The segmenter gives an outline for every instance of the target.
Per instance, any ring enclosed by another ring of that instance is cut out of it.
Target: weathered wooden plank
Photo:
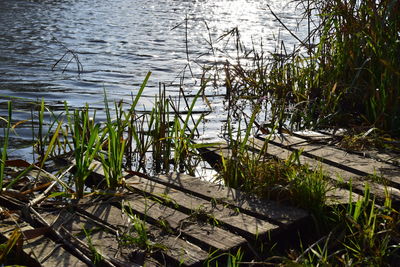
[[[240,209],[242,213],[249,214],[249,215],[275,223],[281,226],[288,226],[292,224],[308,218],[309,214],[305,211],[294,207],[290,207],[275,201],[270,201],[264,200],[254,197],[235,189],[203,181],[199,179],[188,175],[176,173],[172,173],[168,175],[161,175],[157,177],[149,177],[149,179],[163,184],[208,200],[227,204]]]
[[[131,208],[145,219],[154,223],[162,221],[167,223],[175,232],[178,232],[195,243],[208,248],[216,249],[222,251],[228,251],[232,249],[235,249],[243,245],[247,241],[242,237],[218,227],[208,224],[198,224],[197,219],[192,221],[192,216],[152,201],[146,198],[138,199],[135,196],[135,199],[124,199],[124,205]],[[96,175],[102,177],[104,176],[104,170],[99,162],[93,162],[91,168]]]
[[[266,235],[270,235],[278,229],[278,226],[272,224],[267,221],[245,214],[233,210],[220,203],[213,202],[200,198],[194,196],[141,177],[134,176],[126,180],[126,185],[130,188],[163,199],[167,202],[171,201],[183,208],[188,212],[198,211],[200,210],[210,217],[219,221],[231,229],[235,230],[245,237],[254,239],[262,237]]]
[[[293,136],[285,135],[281,137],[276,136],[271,139],[270,142],[276,145],[281,145],[289,147],[292,149],[303,150],[302,154],[319,159],[324,162],[338,167],[361,176],[372,175],[379,175],[393,183],[396,187],[400,187],[400,168],[396,166],[358,155],[352,154],[342,150],[329,146],[323,146],[316,144],[309,143],[303,139]]]
[[[307,130],[305,131],[299,131],[293,132],[293,135],[301,138],[309,140],[315,142],[322,142],[327,143],[336,139],[335,136],[326,134],[319,132]]]
[[[178,232],[185,236],[197,244],[198,244],[222,251],[228,251],[242,246],[246,241],[244,238],[212,225],[206,223],[202,224],[199,224],[195,215],[189,215],[165,206],[146,198],[140,199],[136,199],[132,200],[125,200],[124,204],[140,214],[141,216],[154,222],[166,222],[173,230]]]
[[[390,164],[397,166],[400,166],[400,153],[386,149],[378,149],[371,147],[367,148],[369,149],[357,150],[358,151],[345,149],[350,153],[369,158]],[[332,133],[317,132],[311,131],[307,131],[307,133],[299,132],[292,133],[297,137],[302,138],[308,140],[314,141],[314,137],[317,139],[322,141],[335,140],[334,142],[327,142],[326,144],[332,145],[338,149],[343,150],[343,148],[339,147],[339,141],[342,136],[343,138],[343,133],[332,135]],[[311,134],[311,139],[310,137]]]
[[[61,244],[56,243],[50,239],[42,236],[32,241],[25,245],[25,248],[31,250],[32,256],[37,258],[40,263],[42,267],[49,266],[47,267],[62,266],[66,266],[64,267],[73,266],[87,266],[87,264],[83,262],[73,255],[64,249]]]
[[[81,216],[76,212],[65,209],[60,211],[56,211],[52,213],[41,213],[42,217],[57,231],[62,235],[62,237],[94,261],[95,257],[93,249],[100,255],[102,259],[106,259],[110,263],[105,266],[114,265],[126,266],[135,265],[128,257],[126,254],[120,253],[120,247],[115,235],[95,223],[91,220]],[[93,245],[92,250],[90,243],[91,241]],[[85,232],[85,231],[87,231],[87,236]]]
[[[132,253],[138,249],[133,243],[132,247],[120,245],[120,240],[116,237],[117,230],[119,235],[130,234],[128,230],[131,226],[131,224],[127,217],[117,208],[108,204],[102,204],[101,202],[88,206],[86,205],[74,212],[64,211],[58,214],[47,214],[46,219],[51,220],[55,220],[54,227],[64,234],[65,238],[70,240],[72,235],[80,240],[85,244],[88,244],[88,240],[82,229],[86,229],[90,233],[90,237],[92,244],[101,255],[111,259],[118,266],[138,266],[137,264],[144,264],[147,266],[156,260],[147,257],[143,259],[138,258],[136,264],[130,260],[132,260]],[[161,252],[174,264],[180,263],[184,266],[194,266],[201,265],[208,257],[208,253],[197,246],[182,239],[176,236],[168,235],[163,234],[161,230],[154,226],[146,223],[148,239],[166,249]],[[73,243],[79,246],[81,245],[72,240]]]
[[[275,201],[262,200],[258,198],[242,192],[238,190],[220,185],[203,181],[198,178],[189,175],[177,173],[172,173],[168,175],[161,175],[157,177],[149,177],[145,178],[183,192],[185,192],[203,199],[219,203],[228,204],[236,208],[241,209],[241,213],[247,214],[263,220],[270,221],[281,226],[287,226],[305,219],[309,216],[308,212],[294,207],[290,207]],[[93,162],[92,164],[93,172],[100,176],[104,176],[103,168],[99,162]],[[132,176],[125,173],[126,178]]]
[[[353,192],[351,193],[345,189],[336,187],[332,185],[331,189],[325,194],[327,198],[326,203],[328,205],[333,205],[349,203],[350,200],[358,199],[359,195]],[[292,152],[286,149],[270,144],[268,148],[267,155],[274,156],[274,157],[282,160],[286,160]],[[249,139],[249,146],[254,150],[259,150],[263,147],[264,142],[258,139]],[[221,151],[219,155],[215,154],[216,153],[210,151],[207,156],[210,156],[210,154],[214,153],[214,161],[220,161],[220,157],[229,158],[230,154],[225,152],[230,151],[226,149]],[[301,157],[301,163],[306,164],[305,160]],[[321,165],[315,161],[318,165],[313,166],[313,165],[308,164],[313,167],[318,167]]]
[[[161,230],[153,226],[146,224],[148,231],[148,235],[155,238],[154,242],[159,244],[165,248],[162,253],[177,263],[181,263],[184,266],[188,266],[201,265],[208,257],[208,253],[197,246],[176,236],[163,234]],[[78,209],[85,214],[89,214],[89,216],[94,216],[95,218],[112,227],[118,229],[120,233],[129,228],[131,223],[128,219],[127,216],[122,213],[120,208],[114,206],[99,203],[94,205],[83,207],[85,208]]]
[[[35,231],[41,231],[34,228],[30,225],[19,218],[16,214],[12,214],[11,217],[0,220],[0,234],[5,238],[9,238],[14,230],[17,229],[22,233],[24,239],[22,248],[26,255],[30,257],[39,264],[44,267],[63,266],[88,266],[86,264],[64,249],[61,244],[58,244],[49,238],[39,233],[37,237],[27,238],[28,231],[31,234],[35,234]]]
[[[351,182],[352,191],[360,194],[364,193],[366,182],[370,188],[372,194],[376,196],[379,201],[384,201],[386,196],[386,192],[390,193],[393,201],[400,201],[400,191],[396,188],[387,187],[378,183],[370,181],[365,181],[365,177],[331,165],[327,163],[318,161],[317,159],[308,157],[303,154],[299,158],[301,164],[307,164],[313,168],[322,168],[325,173],[333,180],[343,185],[347,185],[348,188]],[[271,155],[283,160],[287,159],[287,158],[293,152],[289,150],[276,145],[270,142],[268,145],[267,154]],[[251,141],[251,145],[255,147],[261,148],[264,141],[256,138]],[[353,193],[352,200],[356,199],[359,197]],[[349,196],[349,194],[344,194],[343,197]]]

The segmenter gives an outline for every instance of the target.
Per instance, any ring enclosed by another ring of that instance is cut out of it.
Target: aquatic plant
[[[118,105],[115,102],[115,111],[116,117],[115,121],[112,121],[110,113],[110,109],[108,103],[106,92],[104,92],[105,96],[104,103],[105,101],[105,110],[107,119],[103,134],[107,136],[105,145],[106,147],[106,157],[102,154],[100,154],[102,164],[104,171],[106,183],[108,188],[113,189],[117,188],[121,184],[123,176],[122,174],[123,170],[123,162],[125,153],[125,149],[126,141],[123,136],[125,129],[126,122],[123,117],[122,105]]]
[[[173,133],[171,129],[170,122],[170,114],[169,110],[170,104],[170,100],[166,96],[165,91],[165,87],[161,91],[161,83],[160,85],[159,96],[156,96],[155,100],[155,104],[150,114],[149,125],[149,129],[148,133],[152,140],[151,145],[152,152],[152,156],[154,167],[156,173],[165,172],[169,172],[170,168],[170,162],[173,146]]]
[[[9,136],[11,128],[12,108],[12,104],[9,100],[8,105],[8,119],[0,118],[4,120],[5,120],[7,125],[3,129],[4,133],[4,137],[3,146],[1,150],[0,170],[0,188],[1,192],[3,188],[3,184],[5,176],[5,169],[7,157],[7,153],[9,138]]]
[[[186,172],[194,174],[195,165],[193,160],[198,154],[196,150],[197,146],[205,146],[205,144],[194,144],[193,140],[199,124],[203,121],[205,114],[202,114],[198,119],[194,120],[192,116],[195,105],[204,88],[201,88],[197,93],[190,104],[184,95],[183,96],[187,109],[184,116],[171,98],[167,98],[164,87],[160,84],[159,95],[156,96],[154,106],[149,113],[145,113],[141,116],[134,120],[130,127],[132,137],[135,148],[133,152],[138,155],[139,168],[145,172],[148,171],[145,164],[146,158],[150,158],[149,162],[152,163],[153,170],[156,174],[161,172],[168,173],[172,167],[175,171]]]
[[[67,106],[65,106],[68,122],[72,130],[73,152],[75,164],[74,178],[74,182],[76,190],[76,194],[78,198],[83,198],[85,182],[91,173],[92,169],[91,164],[98,153],[101,147],[103,137],[100,134],[100,125],[94,123],[94,119],[91,119],[89,115],[89,107],[87,106],[82,110],[76,110],[71,114],[70,114]]]
[[[198,154],[197,149],[202,146],[208,146],[211,144],[195,144],[193,140],[198,129],[199,124],[203,121],[205,115],[203,112],[197,120],[192,117],[194,109],[198,99],[204,91],[206,85],[202,83],[201,87],[195,96],[190,104],[190,106],[182,90],[181,92],[185,101],[187,110],[186,117],[182,118],[181,114],[175,107],[171,102],[171,106],[174,110],[175,114],[173,127],[172,132],[174,133],[173,137],[174,149],[174,166],[175,170],[179,170],[181,172],[187,171],[190,175],[194,175],[194,172],[196,164],[192,164],[195,157],[201,158]],[[189,123],[192,122],[192,125]]]
[[[87,230],[84,228],[83,227],[83,231],[86,237],[89,249],[91,253],[92,254],[91,259],[95,267],[96,266],[102,266],[103,262],[103,258],[101,254],[97,249],[93,243],[91,235],[91,230]]]
[[[240,57],[234,62],[225,65],[225,74],[227,93],[232,108],[243,99],[255,103],[261,100],[265,103],[272,125],[278,125],[280,129],[286,125],[296,129],[304,129],[327,127],[351,127],[358,126],[375,127],[394,136],[400,135],[400,104],[399,100],[400,74],[396,68],[400,63],[400,44],[399,40],[400,18],[400,3],[396,1],[344,1],[340,0],[328,1],[299,0],[295,2],[304,8],[304,19],[308,20],[308,35],[305,40],[300,40],[294,33],[289,31],[299,43],[291,52],[282,41],[273,53],[268,54],[254,49],[244,55],[245,60]],[[274,12],[270,10],[284,28],[288,29]],[[242,63],[246,60],[251,60],[253,65]],[[313,30],[310,25],[315,25]]]

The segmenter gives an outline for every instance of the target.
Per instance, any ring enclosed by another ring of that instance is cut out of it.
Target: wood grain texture
[[[201,211],[212,219],[215,219],[222,223],[227,227],[239,233],[245,237],[255,239],[262,236],[271,234],[279,228],[279,226],[272,224],[265,220],[259,219],[243,213],[238,212],[220,203],[209,201],[161,184],[147,179],[135,176],[127,180],[127,185],[132,189],[161,199],[166,202],[172,202],[173,205],[177,205],[185,210],[186,212]]]

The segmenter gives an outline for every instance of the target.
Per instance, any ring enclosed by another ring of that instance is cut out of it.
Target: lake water
[[[181,76],[185,75],[184,90],[189,94],[198,89],[195,79],[188,79],[191,75],[187,66],[189,56],[192,71],[197,79],[201,73],[201,66],[216,61],[224,63],[233,47],[223,41],[218,41],[218,37],[235,27],[239,28],[242,40],[246,46],[263,44],[263,49],[273,51],[279,38],[290,43],[291,38],[269,11],[268,4],[290,29],[296,30],[302,10],[294,5],[288,5],[289,0],[273,1],[251,0],[185,0],[55,0],[0,0],[0,103],[0,116],[6,116],[4,102],[10,97],[21,97],[33,100],[42,99],[55,108],[62,106],[65,99],[71,107],[80,107],[87,103],[93,107],[102,107],[104,88],[111,99],[129,99],[138,89],[147,72],[153,72],[150,82],[144,93],[147,96],[141,99],[141,106],[150,108],[154,95],[158,93],[158,82],[166,83],[169,95],[177,95]],[[209,121],[219,122],[223,106],[221,97],[210,97],[214,94],[222,94],[217,90],[209,90],[209,95],[215,112],[208,116]],[[14,120],[22,120],[30,116],[30,105],[23,101],[15,113]],[[70,52],[60,61],[68,49],[73,51],[78,57],[83,69],[79,76],[76,60],[72,59]],[[205,134],[213,136],[221,125],[217,123],[210,123]],[[18,138],[28,138],[29,131],[19,130]],[[210,40],[217,54],[212,54],[210,48]],[[199,103],[197,109],[203,109],[203,103]]]

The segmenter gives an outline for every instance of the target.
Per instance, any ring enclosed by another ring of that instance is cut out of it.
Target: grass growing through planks
[[[151,251],[152,243],[148,237],[147,231],[147,227],[146,227],[144,222],[141,219],[134,215],[129,215],[130,220],[132,225],[130,231],[122,236],[121,237],[121,243],[126,246],[129,245],[134,245],[146,251]]]
[[[325,205],[326,194],[331,189],[324,177],[323,171],[319,169],[313,170],[309,170],[307,166],[299,166],[289,161],[281,161],[270,158],[264,158],[260,159],[258,156],[251,153],[246,152],[243,154],[237,154],[235,157],[224,159],[219,176],[228,186],[252,193],[264,198],[285,201],[292,204],[312,211],[316,213],[320,213]]]
[[[400,245],[399,240],[400,236],[399,232],[400,222],[399,211],[393,207],[389,196],[383,206],[376,206],[374,199],[370,196],[368,186],[363,197],[356,201],[350,202],[347,207],[343,206],[337,207],[329,214],[331,221],[331,229],[328,234],[302,251],[292,263],[310,265],[357,266],[394,266],[400,259]]]
[[[104,264],[102,255],[100,254],[94,245],[91,236],[91,231],[84,228],[83,230],[86,237],[89,248],[92,254],[92,259],[91,259],[95,267],[96,266],[101,266]]]
[[[243,259],[244,255],[243,251],[239,248],[235,253],[228,252],[224,253],[218,253],[218,251],[214,251],[209,255],[209,259],[203,265],[208,267],[211,266],[224,266],[237,267],[245,265],[241,263],[242,259]]]
[[[130,206],[123,206],[123,212],[127,215],[129,219],[131,224],[127,232],[120,236],[120,243],[125,246],[135,246],[135,247],[143,250],[147,253],[151,253],[157,250],[162,250],[167,249],[161,244],[153,242],[150,238],[149,232],[145,222],[138,217]]]
[[[302,166],[299,159],[301,152],[293,152],[286,161],[279,160],[265,156],[268,149],[268,138],[261,150],[255,149],[251,145],[250,136],[255,117],[256,112],[254,112],[245,130],[244,136],[242,137],[240,126],[235,136],[228,120],[228,132],[229,146],[231,153],[228,158],[222,158],[218,179],[223,180],[226,185],[247,192],[258,195],[259,197],[284,201],[311,211],[316,215],[320,216],[323,212],[325,206],[326,194],[331,188],[324,177],[324,173],[322,169],[310,170],[308,166]]]

